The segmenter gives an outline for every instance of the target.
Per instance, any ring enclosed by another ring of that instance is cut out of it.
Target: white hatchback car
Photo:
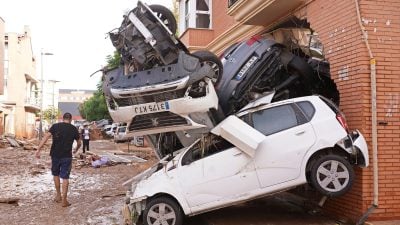
[[[349,132],[344,116],[334,104],[321,96],[308,96],[268,104],[267,97],[251,103],[238,113],[228,117],[212,130],[210,134],[198,140],[192,145],[179,151],[173,156],[167,156],[158,164],[134,178],[131,191],[127,195],[127,203],[124,208],[123,214],[127,224],[135,224],[141,217],[145,225],[182,225],[184,215],[190,216],[261,197],[308,183],[324,195],[335,197],[344,194],[351,188],[354,178],[353,163],[365,168],[369,163],[367,143],[361,133],[357,131]]]

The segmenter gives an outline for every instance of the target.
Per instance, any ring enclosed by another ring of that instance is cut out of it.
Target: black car
[[[339,94],[333,81],[331,80],[329,70],[329,64],[322,60],[318,60],[310,57],[296,55],[288,50],[285,46],[270,39],[265,39],[258,35],[240,43],[236,43],[227,49],[222,56],[223,74],[217,79],[216,88],[220,105],[224,114],[229,115],[241,108],[251,101],[271,92],[275,92],[274,101],[314,94],[320,94],[331,99],[338,104],[339,100]]]

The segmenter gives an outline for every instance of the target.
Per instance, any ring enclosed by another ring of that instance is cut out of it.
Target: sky
[[[82,89],[96,89],[96,85],[99,81],[102,73],[98,73],[91,77],[88,76],[106,64],[106,56],[112,54],[115,49],[106,34],[115,28],[119,27],[124,13],[134,8],[137,4],[137,0],[21,0],[17,1],[6,1],[1,4],[0,11],[0,16],[5,22],[5,32],[23,33],[24,26],[28,25],[31,31],[32,38],[33,52],[36,58],[37,78],[40,79],[41,69],[41,51],[55,54],[43,56],[43,74],[44,80],[51,79],[61,81],[58,84],[59,88]],[[147,4],[159,4],[171,9],[173,0],[141,0]]]

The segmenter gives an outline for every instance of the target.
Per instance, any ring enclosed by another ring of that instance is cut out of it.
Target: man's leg
[[[90,140],[87,140],[87,151],[89,151],[89,144]]]
[[[62,207],[67,207],[71,205],[67,200],[68,191],[69,185],[69,178],[72,165],[72,158],[64,158],[60,160],[62,161],[61,162],[60,177],[63,181],[62,186]]]
[[[56,192],[56,196],[54,200],[54,201],[58,203],[61,202],[61,198],[60,183],[60,177],[58,176],[53,176],[53,178],[55,186]]]
[[[71,205],[67,200],[68,189],[69,183],[69,179],[63,179],[62,188],[62,207],[67,207]]]
[[[83,145],[82,150],[83,148],[83,153],[85,153],[86,145],[84,139],[83,141]]]
[[[54,199],[55,202],[61,202],[60,182],[60,176],[59,178],[60,170],[60,163],[61,163],[60,159],[52,157],[52,165],[51,169],[53,177],[55,187],[56,191],[56,195]]]

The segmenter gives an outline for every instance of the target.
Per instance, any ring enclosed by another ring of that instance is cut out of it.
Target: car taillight
[[[249,46],[253,45],[254,43],[258,41],[262,38],[261,35],[258,35],[254,36],[247,41],[246,44]]]
[[[340,113],[339,112],[336,116],[337,119],[341,125],[346,131],[348,133],[349,133],[349,129],[345,118],[344,115],[343,115]]]

